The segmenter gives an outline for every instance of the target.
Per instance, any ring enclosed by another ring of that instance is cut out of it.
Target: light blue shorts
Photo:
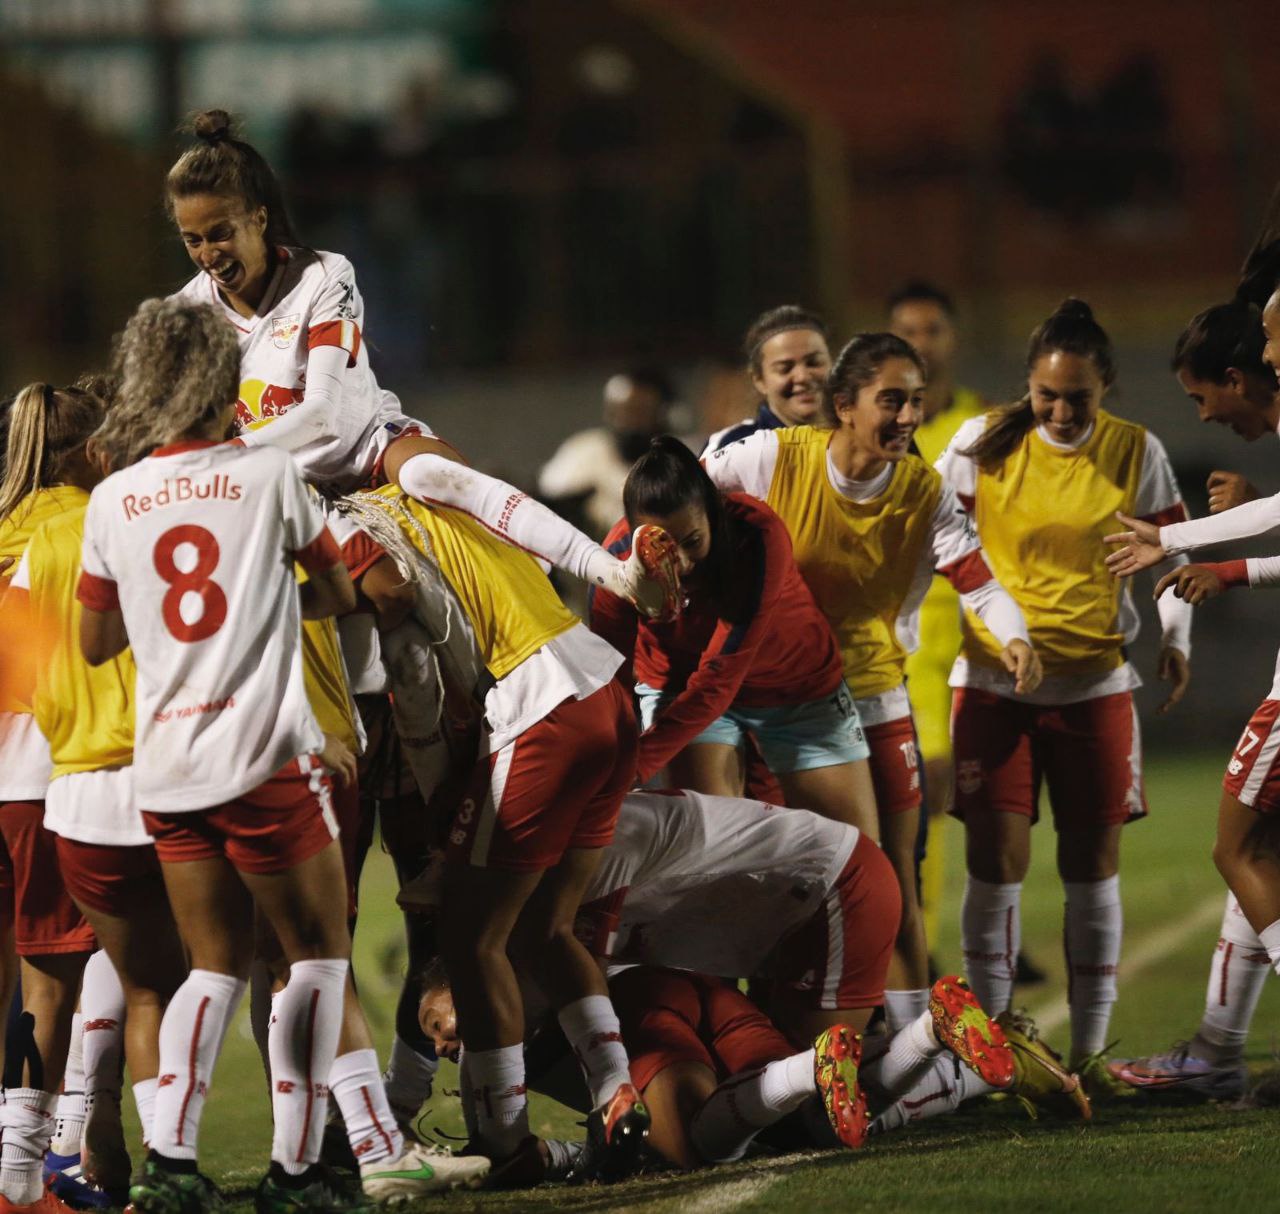
[[[733,707],[690,741],[690,745],[706,743],[741,747],[748,733],[756,740],[768,768],[775,773],[808,770],[866,759],[870,754],[857,708],[843,681],[835,692],[823,698],[794,705],[770,707]],[[639,701],[642,730],[650,728],[664,706],[676,696],[639,683],[635,689]]]

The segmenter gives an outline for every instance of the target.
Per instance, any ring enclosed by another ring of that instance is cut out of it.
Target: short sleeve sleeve
[[[778,458],[779,440],[775,430],[762,430],[704,455],[703,464],[714,483],[724,492],[742,492],[763,500],[768,496]]]
[[[307,340],[308,352],[321,347],[338,347],[347,353],[347,367],[354,367],[359,354],[363,316],[363,303],[356,284],[353,268],[345,258],[335,258],[335,263],[325,279],[314,304],[308,327]]]

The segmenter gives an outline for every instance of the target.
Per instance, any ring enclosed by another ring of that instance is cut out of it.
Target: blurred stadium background
[[[995,0],[106,0],[0,0],[0,156],[8,182],[1,194],[0,377],[8,390],[32,378],[66,378],[104,361],[111,336],[141,298],[175,289],[191,270],[161,211],[160,186],[185,112],[225,106],[282,172],[304,240],[351,257],[366,301],[369,339],[379,380],[483,466],[526,486],[565,435],[599,421],[604,380],[637,362],[667,367],[678,388],[681,426],[705,434],[753,410],[736,343],[753,314],[779,302],[800,302],[827,314],[837,343],[858,328],[881,326],[884,293],[908,275],[935,279],[958,296],[964,334],[959,378],[999,401],[1018,391],[1026,332],[1066,293],[1090,299],[1121,349],[1121,379],[1113,408],[1152,426],[1168,445],[1194,512],[1204,512],[1203,479],[1214,466],[1246,470],[1264,490],[1280,489],[1276,448],[1203,429],[1166,369],[1174,336],[1193,311],[1227,296],[1280,168],[1280,10],[1242,0],[1082,0],[1069,6]],[[1147,718],[1148,747],[1227,746],[1267,685],[1275,626],[1268,596],[1237,595],[1211,607],[1197,633],[1192,698],[1170,719]]]

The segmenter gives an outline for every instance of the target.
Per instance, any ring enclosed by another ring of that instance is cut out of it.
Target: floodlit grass
[[[423,1209],[488,1210],[800,1211],[1004,1211],[1077,1210],[1145,1211],[1266,1210],[1280,1172],[1280,1110],[1236,1111],[1216,1106],[1133,1108],[1102,1108],[1089,1127],[1049,1120],[1031,1122],[1010,1105],[990,1106],[928,1122],[872,1142],[858,1154],[814,1154],[760,1160],[692,1175],[647,1178],[609,1189],[556,1187],[533,1192],[456,1194],[420,1204]],[[1180,936],[1187,922],[1222,902],[1223,891],[1210,857],[1223,755],[1152,761],[1147,775],[1152,818],[1125,830],[1121,888],[1126,914],[1126,959],[1160,936],[1170,946],[1167,955],[1122,984],[1113,1030],[1119,1054],[1149,1053],[1193,1032],[1200,1016],[1217,918]],[[243,1015],[230,1034],[207,1103],[201,1145],[202,1164],[238,1203],[246,1200],[267,1163],[271,1116],[260,1064]],[[357,971],[376,1038],[386,1047],[404,950],[391,894],[395,883],[387,857],[374,853],[366,870],[356,951]],[[1053,832],[1046,818],[1034,834],[1035,855],[1024,901],[1024,947],[1051,975],[1048,987],[1021,992],[1020,1003],[1051,1015],[1063,989],[1060,931],[1063,898],[1053,866]],[[936,952],[943,966],[959,968],[958,909],[963,883],[960,827],[949,824],[947,898]],[[1272,983],[1264,994],[1248,1051],[1256,1070],[1270,1063],[1280,1001]],[[423,1126],[461,1134],[452,1067],[444,1066]],[[531,1116],[536,1133],[576,1137],[575,1118],[553,1103],[535,1096]],[[1065,1028],[1047,1036],[1065,1047]]]

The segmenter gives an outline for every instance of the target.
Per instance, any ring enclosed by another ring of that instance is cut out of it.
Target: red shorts
[[[825,1010],[868,1008],[883,1004],[886,976],[901,920],[901,895],[896,874],[879,846],[862,834],[834,886],[812,918],[780,942],[775,954],[782,962],[770,975],[787,988],[804,993],[812,1007]]]
[[[611,842],[623,797],[636,779],[637,731],[630,698],[616,679],[581,701],[568,699],[517,738],[478,763],[451,830],[448,851],[450,861],[516,871],[541,871],[557,865],[566,850],[603,848]]]
[[[94,934],[69,894],[59,869],[56,836],[43,826],[44,806],[42,800],[0,804],[0,922],[12,923],[18,956],[34,956],[88,952],[96,947]]]
[[[619,1020],[634,1085],[642,1092],[662,1070],[680,1063],[698,1063],[709,1068],[719,1081],[791,1055],[796,1051],[762,1011],[730,982],[694,973],[641,966],[622,971],[610,983],[610,995]]]
[[[1224,791],[1248,807],[1265,814],[1280,812],[1280,729],[1275,728],[1280,713],[1280,700],[1268,699],[1262,702],[1250,719],[1228,764],[1223,783]]]
[[[863,727],[870,752],[869,761],[878,810],[881,814],[896,814],[918,809],[922,803],[920,776],[920,754],[913,719],[908,716]]]
[[[154,845],[131,846],[101,845],[82,842],[59,835],[56,839],[57,857],[68,892],[77,904],[114,916],[124,916],[168,903],[162,875]]]
[[[962,818],[970,811],[992,811],[1022,814],[1036,820],[1042,779],[1047,782],[1056,829],[1077,824],[1118,825],[1148,814],[1141,772],[1141,740],[1131,694],[1124,692],[1065,705],[1041,706],[1022,703],[978,689],[964,687],[956,690],[952,725],[955,769],[955,816]]]
[[[225,804],[197,811],[142,813],[147,828],[154,838],[156,855],[162,864],[180,863],[224,857],[239,871],[266,875],[286,871],[317,855],[338,836],[338,826],[333,812],[330,779],[317,757],[304,755],[285,766],[264,784]]]

